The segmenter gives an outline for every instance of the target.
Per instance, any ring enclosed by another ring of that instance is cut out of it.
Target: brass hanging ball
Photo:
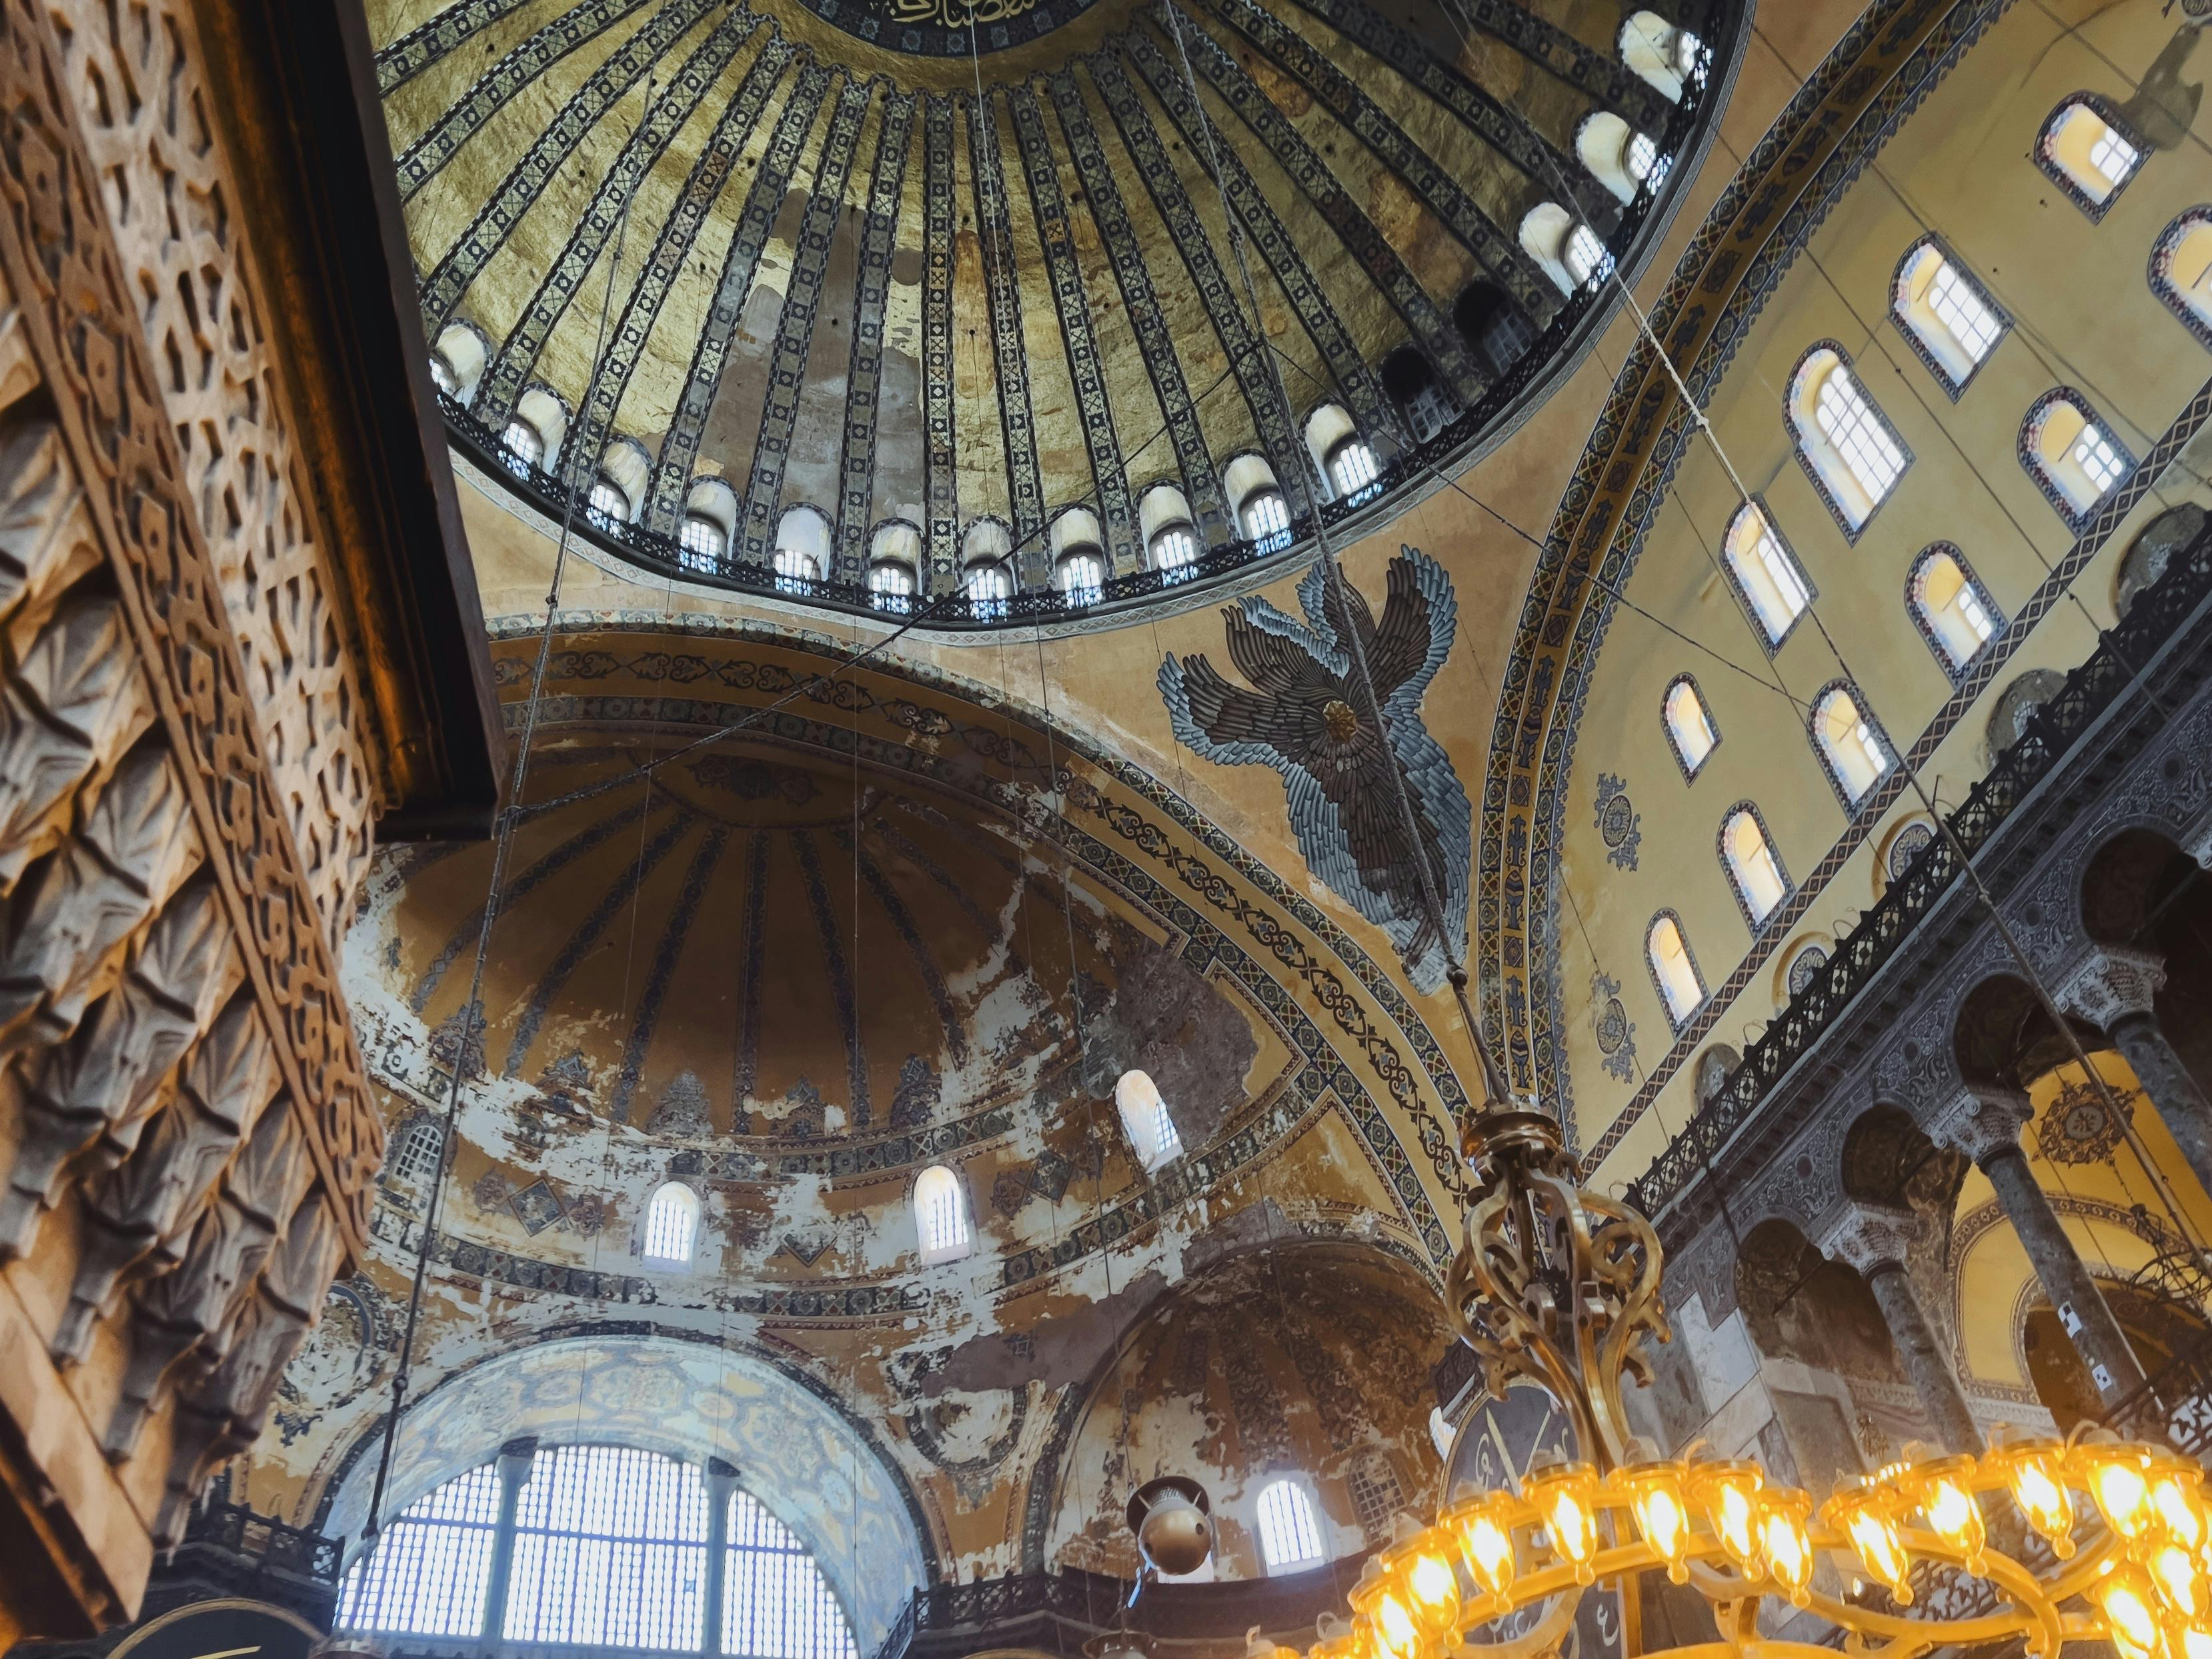
[[[1180,1577],[1196,1571],[1210,1558],[1215,1542],[1208,1496],[1200,1483],[1184,1476],[1160,1476],[1139,1487],[1131,1498],[1126,1513],[1144,1560],[1163,1577]]]

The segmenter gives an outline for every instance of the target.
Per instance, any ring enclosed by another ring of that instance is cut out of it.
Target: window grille
[[[1362,439],[1346,439],[1329,453],[1327,469],[1340,496],[1350,496],[1374,483],[1380,472],[1372,450]]]
[[[1568,234],[1562,252],[1562,263],[1573,282],[1578,286],[1607,273],[1610,264],[1609,257],[1602,241],[1588,224],[1577,222]]]
[[[575,1444],[539,1450],[520,1496],[512,1570],[502,1632],[505,1640],[695,1651],[702,1643],[709,1503],[700,1468],[643,1449]]]
[[[963,574],[963,589],[970,603],[971,613],[979,619],[1001,618],[1007,614],[1013,584],[1005,565],[993,560],[969,564]]]
[[[1813,724],[1816,739],[1843,793],[1852,805],[1856,805],[1888,770],[1893,761],[1887,745],[1850,691],[1838,686],[1827,691],[1816,704]]]
[[[689,569],[711,571],[720,562],[726,550],[727,538],[720,525],[700,514],[687,514],[680,527],[679,543],[683,562]]]
[[[1169,573],[1188,572],[1200,558],[1200,546],[1194,529],[1188,522],[1165,526],[1153,536],[1150,549],[1152,562],[1155,568]]]
[[[1978,587],[1957,557],[1939,547],[1923,556],[1915,568],[1911,586],[1911,600],[1923,624],[1947,665],[1954,672],[1968,664],[1996,631],[1997,622]]]
[[[420,1183],[435,1176],[443,1128],[436,1120],[418,1119],[410,1123],[394,1139],[387,1166],[392,1175],[401,1181]]]
[[[807,586],[820,579],[820,566],[814,556],[797,548],[784,546],[776,548],[773,556],[777,588],[788,592],[804,592]]]
[[[1153,1171],[1182,1153],[1183,1146],[1167,1104],[1153,1080],[1141,1069],[1124,1072],[1115,1086],[1115,1102],[1127,1136],[1146,1170]]]
[[[2127,179],[2140,161],[2140,151],[2114,128],[2107,125],[2090,146],[2089,163],[2105,179],[2110,187],[2116,187]]]
[[[926,1264],[965,1255],[972,1242],[972,1230],[959,1180],[952,1171],[942,1165],[933,1165],[921,1172],[916,1182],[914,1196],[919,1240]]]
[[[544,442],[535,427],[525,420],[518,418],[509,422],[502,435],[501,442],[509,470],[525,477],[543,460]]]
[[[1085,605],[1097,603],[1102,598],[1106,570],[1103,556],[1095,550],[1082,549],[1066,552],[1060,559],[1055,568],[1056,585],[1071,605]]]
[[[609,530],[629,520],[629,503],[627,496],[618,485],[604,476],[595,480],[589,495],[586,510],[588,516],[601,528]]]
[[[2002,323],[1971,283],[1947,259],[1938,257],[1937,269],[1929,284],[1927,299],[1930,308],[1974,363],[1980,363],[2002,332]]]
[[[698,1194],[683,1182],[671,1182],[663,1184],[654,1194],[648,1206],[641,1253],[647,1261],[666,1263],[686,1263],[691,1261],[699,1213]]]
[[[387,1522],[377,1546],[356,1559],[342,1585],[335,1621],[338,1629],[475,1638],[482,1632],[500,1501],[500,1482],[495,1466],[486,1463],[427,1493]]]
[[[857,1659],[854,1638],[835,1595],[817,1564],[795,1536],[748,1492],[732,1493],[728,1523],[721,1654],[738,1659]]]
[[[1246,540],[1258,544],[1289,532],[1290,520],[1286,500],[1279,490],[1266,489],[1256,492],[1246,500],[1241,512],[1242,527]]]
[[[1646,133],[1637,131],[1631,134],[1622,153],[1623,168],[1632,179],[1642,183],[1651,177],[1659,159],[1659,150],[1656,142]]]
[[[2085,424],[2075,441],[2069,457],[2091,481],[2100,496],[2110,490],[2128,470],[2113,444],[2100,426],[2093,422]]]
[[[1371,1544],[1384,1545],[1391,1540],[1395,1516],[1405,1503],[1401,1486],[1386,1455],[1372,1449],[1362,1454],[1352,1465],[1347,1480],[1358,1522]]]
[[[1263,1561],[1270,1572],[1294,1569],[1322,1561],[1324,1558],[1318,1518],[1310,1495],[1300,1483],[1290,1478],[1278,1479],[1262,1490],[1258,1503],[1258,1523]]]
[[[1822,380],[1816,395],[1815,416],[1820,431],[1835,447],[1848,470],[1876,505],[1894,486],[1906,465],[1904,454],[1856,385],[1848,367],[1838,362]]]

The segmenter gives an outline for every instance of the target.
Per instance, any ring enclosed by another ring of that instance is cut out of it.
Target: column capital
[[[1931,1139],[1965,1152],[1978,1165],[1985,1158],[2007,1147],[2018,1146],[2022,1132],[2033,1116],[2033,1107],[2024,1092],[1995,1085],[1975,1084],[1965,1086],[1932,1115],[1925,1127]]]
[[[1924,1228],[1923,1218],[1911,1212],[1853,1202],[1848,1206],[1842,1218],[1827,1230],[1819,1243],[1823,1256],[1844,1262],[1867,1277],[1883,1267],[1905,1265],[1911,1246],[1918,1240]]]
[[[2151,1012],[2155,994],[2166,982],[2166,970],[2162,958],[2153,953],[2120,946],[2100,945],[2093,949],[2057,991],[2056,1000],[2068,1012],[2108,1030],[2114,1020]]]

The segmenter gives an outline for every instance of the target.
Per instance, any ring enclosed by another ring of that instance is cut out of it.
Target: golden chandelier
[[[1584,1594],[1601,1583],[1620,1586],[1627,1655],[1640,1654],[1638,1575],[1654,1570],[1695,1589],[1711,1608],[1719,1640],[1672,1648],[1669,1659],[1833,1659],[1832,1646],[1762,1635],[1758,1614],[1769,1597],[1808,1610],[1844,1632],[1845,1651],[1870,1659],[1911,1659],[1936,1649],[2021,1641],[2030,1654],[2056,1659],[2063,1643],[2109,1640],[2122,1659],[2212,1659],[2212,1540],[2197,1464],[2160,1446],[2123,1442],[2098,1429],[2068,1439],[2008,1437],[1988,1453],[1905,1461],[1839,1487],[1817,1511],[1808,1492],[1771,1480],[1755,1462],[1654,1457],[1626,1431],[1620,1378],[1647,1376],[1642,1337],[1668,1338],[1659,1290],[1662,1250],[1640,1213],[1582,1188],[1552,1118],[1534,1112],[1488,1109],[1466,1136],[1477,1188],[1447,1285],[1452,1313],[1494,1396],[1516,1378],[1541,1383],[1571,1419],[1582,1460],[1531,1471],[1521,1490],[1464,1495],[1370,1560],[1351,1596],[1352,1620],[1329,1621],[1303,1659],[1540,1659],[1559,1650]],[[1968,1575],[1987,1589],[1955,1616],[1915,1606],[1914,1571],[1923,1564]]]

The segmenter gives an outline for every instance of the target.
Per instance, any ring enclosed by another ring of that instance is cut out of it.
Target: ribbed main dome
[[[1280,550],[1224,547],[1274,522],[1239,514],[1275,481],[1299,520],[1308,465],[1357,433],[1384,470],[1378,488],[1346,471],[1331,492],[1372,501],[1422,469],[1391,459],[1425,438],[1433,455],[1493,423],[1562,351],[1589,295],[1563,286],[1582,270],[1542,204],[1624,251],[1699,118],[1697,76],[1679,100],[1622,63],[1611,0],[989,0],[971,29],[963,0],[386,0],[376,13],[380,76],[428,323],[466,441],[536,489],[601,477],[598,532],[641,557],[758,583],[782,546],[786,591],[853,599],[879,561],[898,561],[925,602],[957,588],[970,559],[1011,553],[1016,616],[1069,551],[1095,551],[1107,599]],[[1729,0],[1689,0],[1683,29],[1711,41]],[[1598,176],[1631,150],[1646,178]],[[1158,532],[1180,523],[1191,539],[1162,551]],[[1195,551],[1200,567],[1139,575]],[[520,456],[498,448],[518,418]]]

